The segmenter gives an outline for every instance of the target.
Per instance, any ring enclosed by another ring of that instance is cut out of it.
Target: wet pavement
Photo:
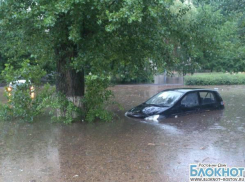
[[[32,124],[17,122],[0,122],[0,182],[67,182],[71,181],[80,182],[85,181],[91,182],[95,181],[112,182],[116,181],[120,182],[131,181],[141,182],[145,181],[182,182],[188,181],[189,171],[189,164],[194,163],[225,163],[231,167],[245,167],[245,86],[215,86],[219,91],[225,102],[226,109],[222,111],[213,111],[174,118],[165,119],[159,122],[131,119],[124,116],[124,111],[119,111],[115,109],[119,116],[112,123],[101,123],[97,122],[92,124],[78,123],[70,125],[65,125],[57,123],[50,123],[48,117],[42,117],[36,122]],[[127,110],[141,103],[158,92],[171,86],[138,85],[122,86],[114,86],[112,89],[116,94],[116,98],[122,105]],[[214,86],[205,88],[214,88]]]

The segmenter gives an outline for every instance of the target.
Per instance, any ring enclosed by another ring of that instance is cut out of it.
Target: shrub
[[[36,99],[32,99],[30,96],[30,87],[34,85],[35,85],[36,89],[40,86],[40,80],[43,75],[45,75],[45,71],[41,69],[38,65],[35,65],[31,66],[29,60],[24,60],[21,64],[21,68],[19,69],[14,69],[14,67],[9,64],[4,65],[6,66],[3,72],[2,71],[2,75],[6,81],[8,83],[12,82],[15,86],[15,87],[11,92],[9,95],[6,91],[4,95],[8,98],[8,103],[0,106],[0,117],[3,119],[15,118],[19,118],[23,120],[31,122],[35,116],[36,116],[40,113],[38,109],[37,108],[39,99],[35,98]],[[26,80],[26,82],[20,85],[15,84],[15,83],[18,79],[22,79]],[[32,83],[28,81],[31,79]]]
[[[64,123],[69,124],[73,122],[75,118],[81,119],[81,118],[88,122],[91,122],[98,118],[102,121],[111,121],[113,117],[113,113],[108,110],[107,106],[115,104],[119,105],[111,100],[114,96],[111,90],[106,89],[110,86],[110,78],[103,75],[87,75],[86,78],[86,89],[85,96],[81,99],[82,107],[75,106],[72,102],[67,100],[65,95],[60,93],[50,94],[50,96],[43,97],[43,101],[41,105],[42,109],[44,107],[49,108],[49,113],[53,116],[52,119],[54,121],[60,121]],[[59,113],[61,114],[57,114],[57,110]]]
[[[228,73],[204,73],[202,74],[195,74],[191,76],[185,76],[185,85],[238,85],[245,84],[245,74],[243,73],[232,74]]]
[[[55,87],[53,87],[48,84],[46,84],[43,88],[41,92],[39,97],[41,101],[40,101],[38,106],[38,110],[43,110],[43,111],[47,109],[52,117],[53,118],[51,118],[53,122],[61,122],[67,124],[71,124],[75,119],[80,118],[84,115],[83,114],[82,108],[75,106],[73,102],[67,100],[65,95],[60,93],[56,93],[55,91]]]
[[[83,100],[85,112],[86,113],[85,118],[89,123],[97,118],[104,121],[111,121],[113,116],[112,112],[108,111],[106,106],[110,105],[111,104],[117,104],[113,102],[111,102],[111,98],[115,97],[114,96],[112,92],[112,91],[107,89],[110,84],[110,78],[103,75],[89,75],[87,76],[86,77],[86,91],[85,96]]]

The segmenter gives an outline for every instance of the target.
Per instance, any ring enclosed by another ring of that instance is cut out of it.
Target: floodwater
[[[165,119],[159,122],[131,119],[124,116],[124,111],[119,111],[115,108],[115,112],[119,114],[112,123],[101,123],[97,122],[92,124],[80,123],[76,123],[69,126],[57,123],[50,123],[48,117],[43,117],[33,124],[17,122],[0,122],[0,182],[88,182],[98,181],[107,182],[125,182],[129,181],[144,182],[183,182],[188,181],[189,173],[189,164],[204,163],[226,164],[230,167],[245,167],[245,86],[215,86],[219,91],[225,102],[226,109],[222,111],[213,111],[174,118]],[[159,91],[168,88],[172,86],[136,85],[129,86],[116,86],[111,89],[116,93],[116,98],[122,105],[127,110],[141,103]],[[205,87],[213,89],[215,87]]]

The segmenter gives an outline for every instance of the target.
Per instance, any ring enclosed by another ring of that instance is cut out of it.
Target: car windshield
[[[147,101],[144,103],[147,104],[159,105],[166,106],[170,106],[174,104],[183,94],[183,93],[176,91],[164,91],[162,92],[161,92],[151,98]]]

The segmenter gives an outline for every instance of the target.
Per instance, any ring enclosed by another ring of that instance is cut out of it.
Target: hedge
[[[195,74],[191,76],[185,76],[185,85],[240,85],[245,84],[245,73],[238,73],[234,74],[226,73],[201,73],[199,74]]]

